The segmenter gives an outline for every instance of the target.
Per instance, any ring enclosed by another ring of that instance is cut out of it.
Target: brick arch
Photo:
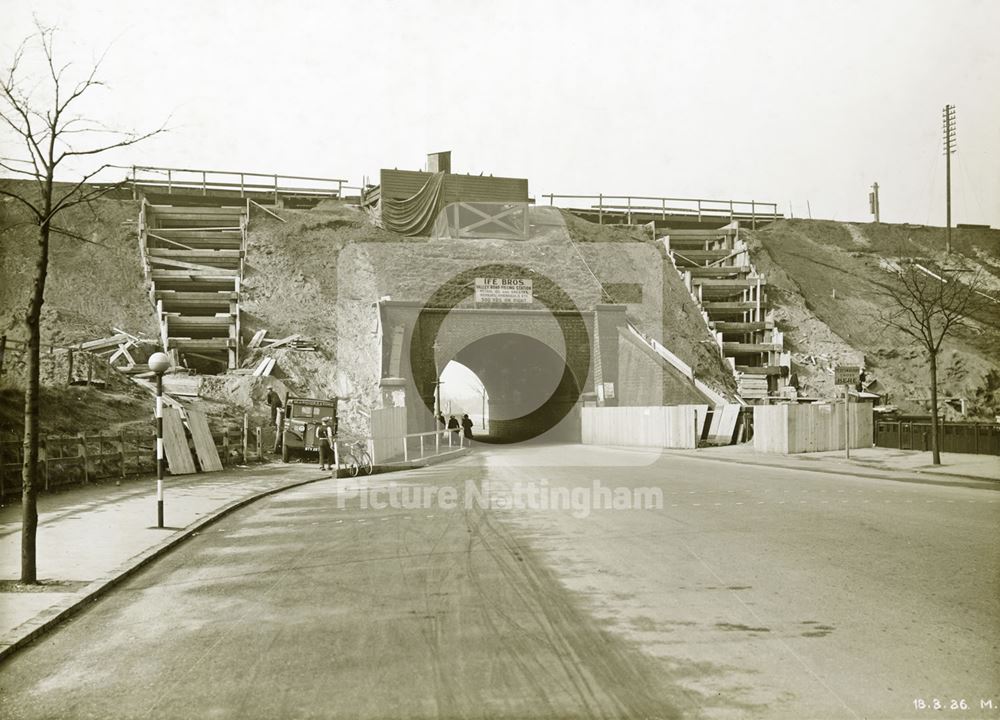
[[[438,367],[444,367],[448,362],[457,358],[464,349],[477,342],[496,335],[507,334],[524,335],[540,342],[545,345],[566,362],[569,354],[561,326],[552,314],[545,311],[494,311],[487,315],[478,313],[473,315],[457,310],[448,314],[439,325],[436,339],[440,347],[435,354]]]
[[[460,350],[453,360],[462,364],[477,375],[489,394],[490,422],[490,440],[500,442],[508,442],[533,438],[556,427],[576,405],[580,395],[582,382],[578,380],[561,353],[526,332],[497,332],[493,334],[485,334]]]
[[[550,278],[527,267],[507,263],[482,265],[462,271],[440,285],[420,310],[410,337],[409,360],[414,383],[418,387],[425,387],[436,379],[437,367],[435,363],[452,359],[465,347],[483,338],[503,332],[526,335],[554,350],[565,361],[567,372],[572,374],[578,393],[583,391],[591,367],[592,348],[590,324],[567,293]],[[458,306],[474,294],[475,278],[512,274],[532,278],[534,297],[548,310],[530,310],[470,311]],[[441,347],[436,355],[433,349],[435,340]],[[421,401],[427,406],[427,395],[421,394]],[[560,342],[555,334],[555,327],[561,336]],[[447,318],[448,324],[441,333]]]

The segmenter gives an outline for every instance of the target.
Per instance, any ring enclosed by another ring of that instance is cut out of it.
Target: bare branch
[[[0,110],[0,118],[4,121],[19,135],[24,139],[37,174],[42,175],[42,171],[38,168],[38,162],[43,161],[44,156],[36,139],[28,111],[11,93],[6,85],[0,85],[0,90],[9,105],[25,124],[22,128],[14,120],[5,113]]]
[[[0,188],[0,196],[4,196],[12,198],[19,202],[24,206],[35,216],[39,223],[40,223],[43,217],[43,213],[33,204],[29,200],[18,194],[10,192]]]
[[[130,135],[125,139],[121,141],[102,146],[80,151],[67,150],[60,154],[54,163],[57,165],[67,157],[79,157],[100,154],[115,149],[127,147],[141,142],[166,131],[165,125],[153,131],[139,135]]]
[[[50,230],[56,233],[75,240],[100,247],[106,249],[113,249],[109,246],[86,238],[79,234],[55,225],[50,225]]]
[[[71,200],[64,202],[60,201],[59,212],[82,204],[88,204],[126,185],[125,181],[118,181],[120,182],[104,185],[94,186],[86,192],[79,195]]]
[[[10,172],[21,174],[34,178],[38,175],[33,171],[21,169],[9,164],[10,163],[4,160],[0,160],[0,167]]]
[[[81,204],[87,203],[104,195],[111,191],[124,185],[124,181],[106,186],[95,186],[85,192],[78,194],[91,178],[111,166],[104,164],[85,175],[68,191],[55,201],[49,214],[50,218],[65,209]]]

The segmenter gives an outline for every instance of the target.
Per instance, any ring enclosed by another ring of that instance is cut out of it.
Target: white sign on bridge
[[[533,302],[533,287],[531,278],[475,278],[475,302],[480,303],[516,303],[529,304]]]

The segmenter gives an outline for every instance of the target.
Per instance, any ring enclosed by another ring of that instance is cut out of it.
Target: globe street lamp
[[[151,355],[148,361],[148,367],[156,374],[156,387],[155,410],[156,439],[157,477],[157,512],[158,528],[164,528],[163,495],[164,453],[163,436],[162,376],[170,367],[170,358],[166,353],[158,352]]]

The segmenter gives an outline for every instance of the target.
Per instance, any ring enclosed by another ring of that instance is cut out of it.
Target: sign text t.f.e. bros
[[[476,277],[475,282],[475,303],[502,303],[531,304],[533,300],[533,293],[532,278],[490,278]]]

